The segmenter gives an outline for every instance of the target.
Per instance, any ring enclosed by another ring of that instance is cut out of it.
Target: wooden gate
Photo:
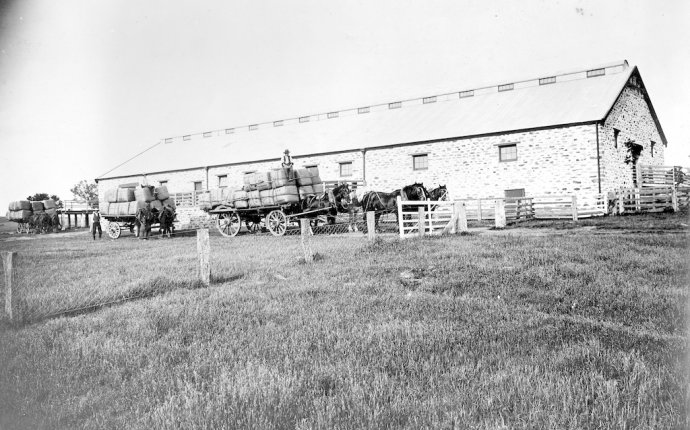
[[[439,235],[445,233],[456,233],[457,229],[466,230],[466,217],[462,216],[465,208],[463,202],[443,201],[404,201],[397,197],[399,232],[401,238],[429,235]]]

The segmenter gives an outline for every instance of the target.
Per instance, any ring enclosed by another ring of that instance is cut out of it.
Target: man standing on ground
[[[100,222],[100,214],[98,209],[97,209],[93,212],[92,225],[93,240],[95,240],[96,236],[96,230],[98,230],[98,232],[99,240],[102,236],[102,230]]]

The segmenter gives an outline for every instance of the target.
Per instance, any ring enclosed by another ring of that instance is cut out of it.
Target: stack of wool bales
[[[239,189],[234,191],[232,197],[232,202],[234,207],[238,209],[243,209],[249,207],[248,201],[249,197],[248,196],[248,192],[243,189]]]
[[[214,207],[220,204],[225,204],[231,206],[233,206],[235,188],[223,187],[223,188],[213,189],[209,191],[209,199],[210,207]]]
[[[57,205],[55,201],[51,199],[47,199],[42,201],[45,213],[51,216],[55,215],[57,212]]]
[[[32,202],[25,200],[21,200],[19,201],[14,201],[9,203],[8,211],[7,216],[9,220],[20,222],[27,222],[31,217],[33,213],[32,210]]]
[[[314,167],[315,172],[311,171],[308,169],[298,169],[295,171],[296,181],[299,188],[299,194],[301,199],[303,199],[310,195],[315,195],[320,196],[324,194],[324,186],[318,172],[318,168]]]
[[[135,216],[138,209],[147,207],[161,211],[164,205],[170,205],[174,210],[175,206],[174,199],[170,198],[167,187],[163,186],[155,188],[152,186],[139,185],[138,183],[121,184],[118,188],[105,190],[104,201],[99,201],[99,210],[103,215],[123,217],[124,216]]]
[[[289,179],[288,172],[284,169],[274,169],[269,172],[257,172],[244,175],[244,186],[242,190],[236,190],[233,194],[233,201],[236,208],[271,206],[296,203],[310,195],[324,195],[324,186],[319,174],[308,169],[298,169],[293,172],[293,179]]]
[[[166,186],[162,185],[154,189],[154,196],[159,203],[160,201],[160,210],[167,206],[175,210],[176,204],[174,198],[170,197],[170,194]],[[152,202],[152,210],[154,207],[154,204]],[[159,204],[155,204],[156,208]]]

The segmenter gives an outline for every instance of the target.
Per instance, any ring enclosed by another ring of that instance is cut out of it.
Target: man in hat
[[[98,232],[99,240],[102,236],[102,230],[100,222],[100,214],[98,209],[96,209],[93,213],[92,222],[92,226],[93,240],[95,240],[96,236],[96,229]]]
[[[289,152],[289,150],[285,149],[282,161],[282,166],[285,172],[288,179],[290,180],[294,179],[292,158]]]

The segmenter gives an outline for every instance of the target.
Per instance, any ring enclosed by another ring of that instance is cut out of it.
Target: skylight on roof
[[[191,135],[184,135],[183,137],[183,141],[186,141],[191,140]]]
[[[329,112],[327,115],[328,120],[329,119],[336,118],[340,115],[339,114],[338,112]]]
[[[500,92],[505,91],[509,91],[514,89],[514,84],[512,83],[508,84],[500,85],[498,87],[498,91]]]
[[[210,131],[206,132],[204,132],[203,135],[204,138],[207,138],[212,136],[212,132]]]
[[[425,97],[423,100],[423,104],[433,103],[437,101],[437,97],[435,96],[431,96],[429,97]]]
[[[539,81],[539,85],[544,85],[551,84],[556,82],[556,77],[554,76],[552,77],[540,78]]]
[[[171,143],[173,142],[173,138],[166,138],[165,141],[166,144]]]
[[[370,107],[361,107],[359,108],[358,109],[358,114],[370,113]]]
[[[396,109],[401,107],[402,103],[403,102],[392,102],[394,103],[389,103],[388,107],[390,108],[388,109]]]
[[[459,93],[459,97],[461,98],[470,97],[474,96],[474,90],[466,90],[468,91],[463,91]]]
[[[605,75],[605,69],[603,68],[599,68],[601,69],[595,69],[587,71],[587,78],[594,77]]]
[[[252,124],[254,125],[249,125],[249,127],[248,127],[250,131],[253,131],[258,129],[258,124]]]
[[[302,123],[308,122],[310,121],[310,117],[308,116],[304,116],[299,118],[299,122]]]

